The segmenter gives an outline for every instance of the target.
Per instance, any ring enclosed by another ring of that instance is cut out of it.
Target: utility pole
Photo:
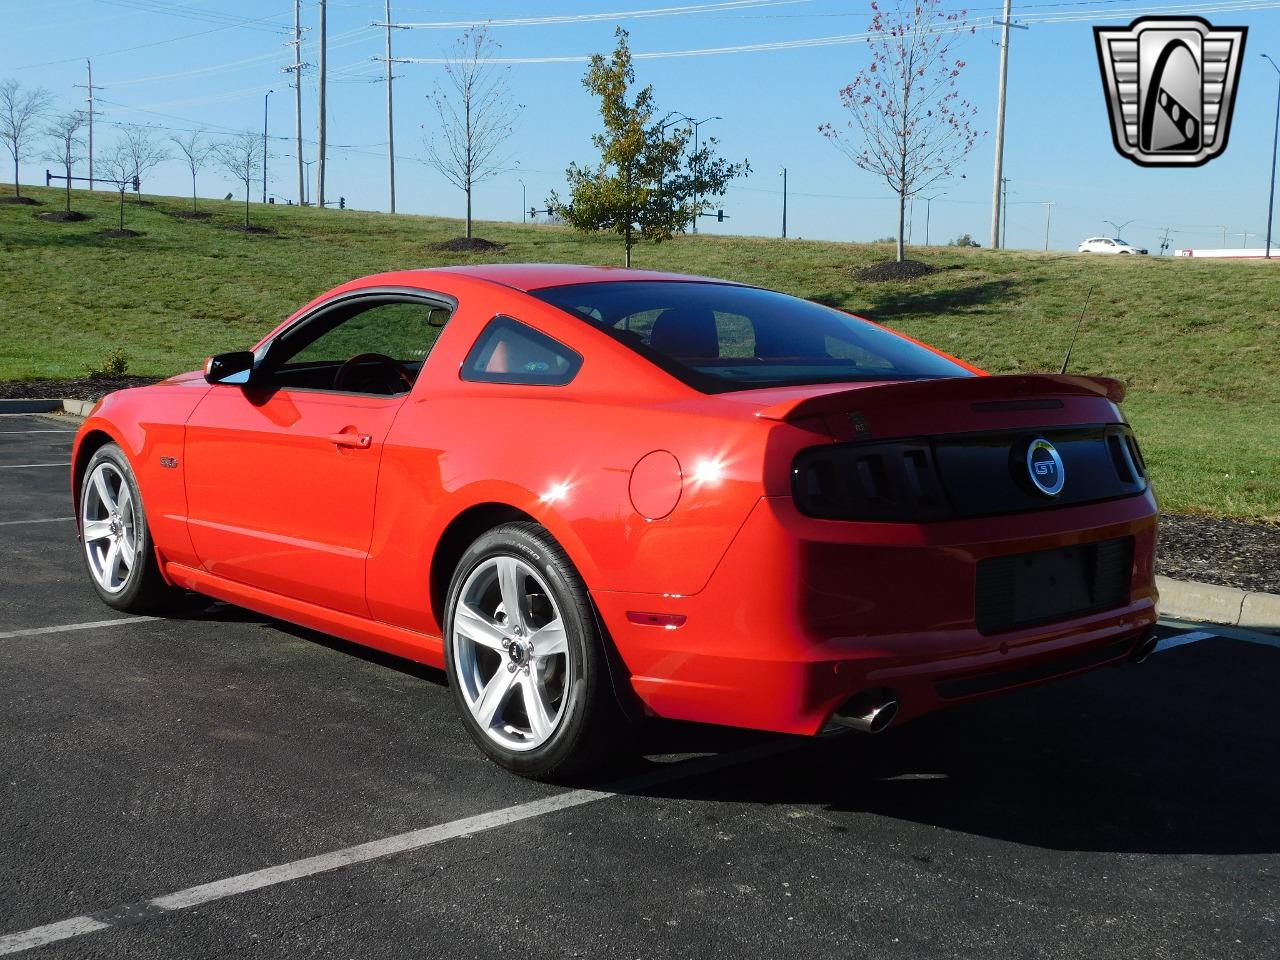
[[[1247,249],[1249,232],[1245,230],[1242,234],[1244,248]]]
[[[525,181],[521,178],[517,178],[518,182],[521,186],[522,193],[521,220],[522,224],[527,223],[527,210],[529,209],[527,205],[527,191]]]
[[[316,196],[318,204],[323,210],[325,202],[326,112],[327,54],[326,0],[318,0],[319,15],[318,96],[318,166]]]
[[[302,131],[302,105],[301,74],[304,65],[301,60],[302,31],[301,24],[301,0],[294,0],[294,39],[290,42],[294,49],[294,61],[292,66],[282,68],[284,72],[292,72],[295,95],[295,146],[297,162],[298,200],[301,205],[306,202],[306,183],[304,169]]]
[[[991,248],[999,248],[1001,241],[1001,214],[1002,200],[1001,195],[1007,84],[1008,64],[1009,31],[1011,27],[1027,29],[1025,25],[1011,23],[1011,0],[1003,0],[1003,19],[998,22],[1001,26],[998,96],[992,200],[991,239]]]
[[[1001,210],[1003,217],[1003,222],[999,225],[999,229],[996,238],[997,242],[996,247],[1007,245],[1007,186],[1009,182],[1009,178],[1002,178],[1000,183],[1003,196],[1001,199]]]
[[[1008,64],[1008,51],[1011,10],[1011,0],[1004,0],[1000,50],[997,117],[996,122],[991,231],[990,243],[993,250],[1001,246],[1001,191],[1003,180],[1002,172],[1007,82]]]
[[[1160,255],[1163,256],[1169,247],[1169,235],[1171,231],[1170,227],[1166,226],[1164,229],[1164,233],[1160,245]]]
[[[1051,210],[1054,202],[1045,202],[1046,211],[1045,244],[1044,249],[1046,253],[1049,250],[1050,236]]]
[[[782,204],[782,226],[781,235],[783,239],[787,239],[787,168],[784,166],[781,171],[783,183]]]
[[[88,105],[87,116],[88,138],[88,181],[90,190],[94,190],[93,160],[94,156],[93,139],[93,125],[95,114],[94,93],[95,89],[104,89],[100,86],[95,86],[93,82],[91,60],[86,60],[88,75],[86,85],[74,84],[74,87],[86,89],[87,93],[86,101]]]
[[[1220,227],[1222,231],[1223,236],[1222,241],[1222,248],[1226,249],[1227,241],[1228,225],[1221,225]]]
[[[389,204],[389,211],[394,214],[396,210],[395,191],[395,168],[394,145],[392,52],[391,37],[391,15],[390,0],[385,0],[385,35],[386,81],[387,130],[388,150]]]
[[[1271,259],[1272,223],[1274,205],[1277,147],[1280,142],[1280,86],[1278,86],[1275,126],[1273,134],[1273,153],[1271,169],[1270,188],[1268,211],[1265,258]],[[1276,70],[1280,75],[1280,68],[1268,54],[1261,54]]]
[[[264,115],[263,138],[263,183],[262,202],[267,204],[268,192],[268,176],[267,172],[268,152],[268,107],[270,95],[274,92],[273,89],[269,89],[264,96]]]

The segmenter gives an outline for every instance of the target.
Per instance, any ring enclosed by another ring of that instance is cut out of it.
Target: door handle
[[[340,432],[329,435],[329,440],[337,446],[362,449],[366,449],[370,447],[372,439],[370,435],[350,432]]]

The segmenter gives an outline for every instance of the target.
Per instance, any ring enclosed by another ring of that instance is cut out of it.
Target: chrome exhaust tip
[[[1156,650],[1160,640],[1153,633],[1149,633],[1137,643],[1128,657],[1128,661],[1133,664],[1140,664],[1150,657]]]
[[[882,732],[890,726],[896,717],[900,703],[891,691],[883,688],[863,692],[851,698],[838,708],[831,718],[831,723],[863,733],[874,734]]]

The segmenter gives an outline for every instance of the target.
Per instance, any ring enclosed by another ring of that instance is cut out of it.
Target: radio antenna
[[[1060,374],[1066,374],[1073,349],[1093,291],[1096,284],[1090,286],[1085,298],[1083,307],[1080,316],[1077,321],[1073,335],[1067,350],[1061,367]]]

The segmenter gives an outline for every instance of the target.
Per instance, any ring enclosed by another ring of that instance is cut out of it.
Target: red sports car
[[[213,356],[204,369],[106,397],[86,420],[76,440],[72,486],[88,570],[105,603],[124,611],[154,609],[179,590],[195,591],[444,669],[473,740],[495,761],[530,777],[566,777],[616,750],[624,724],[644,714],[808,735],[839,725],[872,732],[942,706],[1145,655],[1153,647],[1156,504],[1134,436],[1117,407],[1124,389],[1112,379],[1051,375],[990,376],[933,348],[847,313],[751,286],[696,277],[581,266],[507,265],[400,271],[358,279],[315,299],[248,351]]]

